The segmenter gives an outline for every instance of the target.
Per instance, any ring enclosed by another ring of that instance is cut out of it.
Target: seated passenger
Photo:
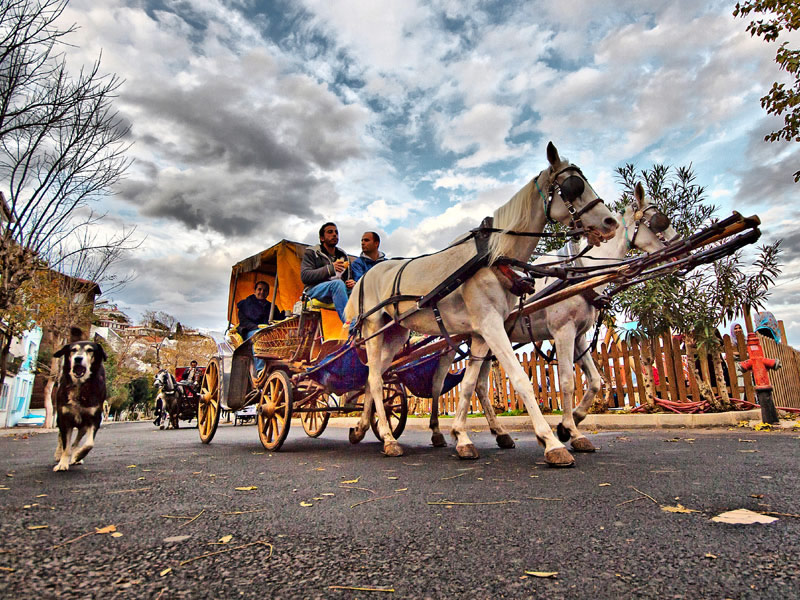
[[[376,232],[366,232],[362,235],[361,242],[362,254],[351,264],[353,280],[358,281],[364,274],[376,264],[387,259],[385,254],[379,251],[380,237]]]
[[[301,264],[301,279],[305,287],[304,292],[310,297],[326,303],[333,303],[341,320],[345,321],[344,311],[347,303],[350,291],[355,284],[352,277],[347,254],[336,246],[339,240],[337,226],[330,222],[324,224],[319,231],[320,244],[306,249]]]
[[[272,305],[266,298],[270,288],[266,281],[258,281],[255,285],[254,293],[237,303],[239,324],[237,330],[244,341],[248,340],[260,329],[259,325],[268,323]],[[256,373],[260,372],[266,364],[263,359],[255,358],[255,365]],[[273,315],[273,319],[284,319],[284,312],[276,309]]]
[[[186,369],[182,374],[181,383],[190,384],[194,392],[198,391],[200,384],[200,372],[197,361],[193,360],[190,363],[190,368]]]

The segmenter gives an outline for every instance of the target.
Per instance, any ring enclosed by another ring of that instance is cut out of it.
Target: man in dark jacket
[[[379,262],[386,260],[385,254],[379,251],[380,237],[376,232],[366,232],[362,235],[361,244],[362,254],[352,263],[351,267],[354,281],[358,281],[366,272]]]
[[[239,324],[237,330],[243,340],[247,340],[259,330],[259,325],[268,324],[272,305],[266,298],[270,288],[266,281],[258,281],[255,286],[254,293],[237,303]],[[265,366],[265,360],[255,357],[255,367],[257,373]],[[284,319],[284,312],[276,309],[273,315],[273,319]]]
[[[306,286],[304,291],[310,297],[326,303],[333,302],[341,321],[345,321],[344,310],[347,303],[350,291],[355,284],[351,272],[347,254],[336,246],[339,240],[337,226],[333,223],[327,222],[319,230],[320,245],[307,248],[301,263],[301,282]]]

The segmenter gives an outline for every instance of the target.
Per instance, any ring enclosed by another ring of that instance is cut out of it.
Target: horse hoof
[[[349,428],[349,440],[351,444],[356,444],[363,440],[364,436],[364,433],[359,433],[356,428]]]
[[[574,466],[574,459],[565,447],[559,447],[561,448],[556,448],[545,453],[545,460],[550,467],[570,467]]]
[[[470,460],[479,458],[479,454],[477,450],[474,445],[470,443],[465,445],[455,447],[460,459]]]
[[[572,448],[577,452],[581,452],[588,453],[596,451],[596,447],[592,444],[588,438],[584,437],[580,437],[573,440],[571,443]]]
[[[385,456],[390,457],[398,457],[403,455],[403,450],[401,446],[395,441],[389,441],[384,443],[384,448],[383,452]]]
[[[496,442],[498,446],[502,449],[510,449],[515,448],[515,444],[512,438],[509,434],[501,434],[496,437]]]
[[[433,433],[431,439],[432,445],[435,447],[446,447],[447,445],[446,439],[442,433]]]
[[[565,443],[569,441],[571,437],[570,433],[560,422],[557,426],[556,431],[558,439],[563,443]]]

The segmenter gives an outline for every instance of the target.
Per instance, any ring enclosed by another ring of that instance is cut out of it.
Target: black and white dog
[[[96,433],[100,426],[103,412],[102,408],[107,395],[105,373],[103,362],[106,358],[105,352],[100,344],[89,341],[75,341],[62,347],[52,356],[64,358],[62,371],[56,394],[56,415],[59,432],[58,443],[54,458],[58,463],[52,470],[57,471],[67,471],[70,465],[79,463],[93,447]],[[71,440],[73,428],[79,431],[72,445]],[[87,433],[88,437],[82,447],[77,447]]]

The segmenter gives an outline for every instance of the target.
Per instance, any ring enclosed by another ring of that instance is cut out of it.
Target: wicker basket
[[[253,342],[254,354],[261,358],[267,358],[287,360],[307,360],[316,330],[317,320],[314,315],[304,315],[303,317],[293,316],[263,329],[252,337]]]

